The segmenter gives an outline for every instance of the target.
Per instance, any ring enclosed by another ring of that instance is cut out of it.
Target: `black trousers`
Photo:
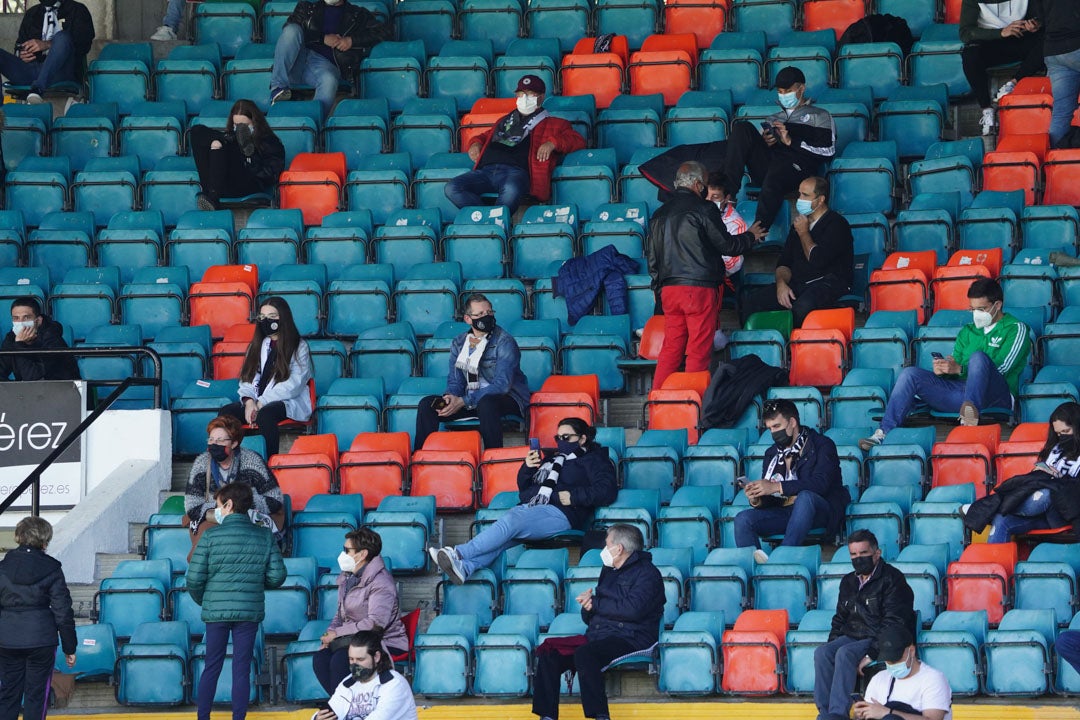
[[[725,174],[729,181],[736,184],[740,183],[745,169],[749,172],[752,182],[761,188],[754,220],[767,227],[773,222],[787,194],[796,190],[801,182],[814,174],[817,168],[805,168],[794,165],[787,154],[777,153],[766,143],[757,127],[746,121],[738,121],[732,124],[726,150]]]
[[[612,637],[589,642],[578,648],[572,656],[549,653],[538,655],[533,694],[533,713],[541,717],[558,718],[560,685],[563,673],[569,670],[576,670],[583,713],[586,718],[610,717],[602,670],[608,663],[621,656],[641,649],[622,637]]]
[[[255,420],[258,431],[264,438],[267,450],[267,457],[279,453],[280,439],[278,423],[285,420],[287,416],[284,402],[276,401],[267,404],[258,411]],[[243,423],[247,423],[244,414],[244,408],[241,402],[235,402],[222,407],[218,414],[223,415],[230,415],[239,419]]]
[[[807,315],[814,310],[832,308],[847,289],[830,282],[825,278],[816,282],[800,287],[793,287],[797,299],[792,303],[793,325],[796,329],[801,326]],[[777,299],[776,284],[771,284],[753,290],[744,302],[740,302],[740,319],[743,326],[751,314],[758,312],[784,310]]]
[[[57,648],[53,646],[23,649],[0,649],[0,720],[17,720],[21,709],[25,720],[44,720],[47,709],[47,700]]]
[[[216,202],[222,197],[238,197],[267,190],[265,183],[256,178],[250,171],[238,145],[232,137],[218,130],[202,125],[195,125],[190,128],[189,137],[191,153],[195,162],[203,192]],[[210,150],[210,144],[216,140],[221,141],[223,146],[220,150]]]
[[[482,397],[474,410],[462,410],[449,417],[439,417],[431,403],[442,395],[431,395],[422,399],[417,410],[414,449],[421,449],[424,442],[431,433],[438,431],[442,422],[465,418],[478,417],[484,449],[499,448],[503,447],[502,417],[506,415],[519,414],[521,410],[511,396],[504,394],[491,394]]]
[[[1043,54],[1043,32],[1027,33],[1021,36],[968,44],[962,48],[962,62],[964,73],[981,108],[990,108],[992,103],[989,91],[988,71],[990,67],[1020,62],[1020,66],[1014,76],[1016,80],[1035,75],[1045,70]]]

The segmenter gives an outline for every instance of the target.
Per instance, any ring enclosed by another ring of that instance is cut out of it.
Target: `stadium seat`
[[[1017,547],[1015,543],[973,544],[964,550],[959,561],[949,564],[947,577],[948,595],[947,609],[966,611],[980,609],[986,610],[990,625],[996,626],[1012,604],[1013,576],[1017,560]]]
[[[375,432],[379,430],[380,416],[386,391],[382,377],[353,377],[339,379],[333,382],[325,393],[318,398],[315,404],[315,415],[318,426],[323,433],[335,436],[338,450],[342,452],[348,449],[357,431],[364,432]]]
[[[560,84],[563,96],[592,95],[596,98],[596,108],[606,109],[615,97],[621,93],[625,63],[618,55],[612,53],[582,54],[571,54],[564,56],[560,70]]]
[[[727,694],[748,695],[770,695],[783,691],[783,672],[784,644],[788,627],[787,613],[783,610],[746,610],[736,617],[733,629],[725,632],[722,641],[724,671],[721,682],[721,690]]]
[[[744,0],[733,4],[732,11],[732,28],[740,32],[764,32],[770,47],[782,44],[787,36],[794,31],[797,12],[796,3],[785,0]]]
[[[417,694],[427,697],[463,697],[469,690],[469,679],[472,668],[472,653],[480,632],[474,615],[454,615],[444,614],[435,618],[425,633],[418,635],[415,642],[415,665],[413,677],[413,688]]]
[[[414,452],[410,464],[410,493],[425,495],[435,495],[437,508],[443,511],[467,511],[476,509],[478,498],[478,484],[481,444],[479,433],[475,429],[455,432],[437,432],[429,436],[423,447]]]
[[[478,637],[475,649],[475,663],[472,693],[482,697],[519,697],[527,695],[530,691],[531,660],[533,648],[537,645],[539,631],[538,618],[531,614],[517,615],[502,615],[495,619],[488,631]]]
[[[544,384],[540,391],[532,395],[530,402],[530,412],[529,425],[531,436],[543,438],[553,437],[561,419],[570,416],[580,416],[591,425],[597,424],[599,417],[599,381],[596,375],[572,376],[553,375]]]
[[[940,667],[948,679],[954,695],[961,696],[972,696],[978,694],[981,688],[980,677],[983,671],[982,652],[984,643],[989,631],[986,610],[968,611],[947,611],[940,614],[935,620],[931,630],[920,633],[918,640],[920,657],[926,662],[936,668]]]
[[[730,4],[725,0],[675,0],[664,5],[664,22],[665,32],[677,34],[689,33],[694,35],[698,50],[707,49],[716,36],[725,30]]]
[[[590,4],[585,0],[539,0],[528,4],[526,11],[526,21],[529,39],[557,39],[559,45],[558,52],[567,53],[572,51],[579,38],[588,35],[591,11]]]
[[[801,620],[805,612],[815,606],[816,572],[821,559],[821,547],[815,545],[807,547],[780,546],[772,552],[767,563],[755,565],[752,581],[754,596],[754,607],[759,610],[771,610],[782,609],[786,611],[790,620],[796,623]]]
[[[720,643],[725,625],[724,613],[686,612],[679,617],[672,629],[661,633],[659,645],[660,670],[657,682],[658,690],[670,695],[709,695],[715,692],[720,660]]]
[[[132,634],[131,641],[122,648],[117,661],[117,680],[116,697],[118,702],[124,705],[146,706],[183,704],[187,698],[189,647],[188,624],[182,621],[166,622],[145,622],[138,625]]]
[[[317,494],[330,492],[336,478],[338,459],[338,439],[333,433],[319,435],[303,435],[296,438],[289,452],[271,456],[268,465],[273,470],[283,493],[290,494],[293,511],[303,511],[309,498]]]
[[[694,567],[688,582],[688,610],[703,612],[722,612],[725,617],[737,617],[746,608],[750,606],[750,585],[754,564],[752,548],[719,547],[710,551],[704,562]]]
[[[1056,622],[1054,610],[1048,609],[1024,610],[1015,608],[1004,615],[997,629],[988,631],[984,648],[986,663],[986,675],[984,689],[990,696],[1004,696],[1013,695],[1034,697],[1047,693],[1052,687],[1051,675],[1052,669],[1051,652],[1056,633]]]
[[[347,451],[341,454],[338,469],[338,488],[342,494],[363,493],[365,509],[374,509],[385,497],[402,495],[406,487],[409,463],[411,459],[409,434],[405,433],[373,433],[363,432],[356,435]]]

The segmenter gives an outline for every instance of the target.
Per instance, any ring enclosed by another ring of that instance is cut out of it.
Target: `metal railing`
[[[2,0],[2,5],[0,5],[0,12],[5,13],[10,13],[23,14],[26,10],[26,0]]]

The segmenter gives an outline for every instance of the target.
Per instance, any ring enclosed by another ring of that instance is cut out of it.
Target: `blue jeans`
[[[470,541],[455,548],[462,560],[462,564],[467,576],[479,569],[491,565],[501,552],[525,540],[544,539],[572,528],[566,516],[558,507],[551,505],[517,505],[504,514],[492,525],[486,528]]]
[[[782,545],[798,547],[813,528],[828,526],[830,518],[830,505],[820,494],[805,490],[798,493],[793,504],[785,507],[759,508],[750,508],[739,513],[734,519],[734,536],[737,547],[753,547],[760,548],[759,537],[783,533]]]
[[[197,720],[209,720],[218,681],[227,652],[230,632],[233,644],[232,667],[232,695],[231,700],[233,720],[245,720],[250,692],[250,676],[254,646],[259,625],[255,622],[207,622],[205,635],[206,651],[205,666],[198,685]]]
[[[185,0],[168,0],[167,5],[166,12],[163,19],[162,24],[169,27],[175,31],[179,31],[182,20],[183,8]]]
[[[10,82],[17,85],[30,85],[33,92],[41,93],[53,84],[58,82],[75,80],[75,64],[74,41],[68,31],[59,31],[53,37],[51,47],[43,62],[34,61],[26,62],[8,51],[0,50],[0,74]]]
[[[1010,514],[996,514],[989,523],[990,530],[987,539],[987,543],[1008,543],[1012,535],[1026,532],[1030,530],[1065,526],[1067,522],[1051,507],[1051,495],[1048,489],[1040,489],[1030,496]]]
[[[818,711],[818,720],[847,720],[852,702],[850,696],[854,689],[857,680],[858,666],[871,644],[871,638],[855,639],[844,635],[816,648],[814,656],[815,677],[814,698]]]
[[[901,425],[912,408],[916,396],[922,399],[933,409],[940,412],[958,412],[963,402],[971,401],[981,412],[984,408],[997,407],[1012,408],[1012,395],[1007,382],[987,354],[975,351],[969,359],[966,380],[944,378],[922,368],[907,367],[900,374],[890,396],[880,428],[886,433]]]
[[[1078,105],[1078,95],[1080,95],[1080,49],[1072,52],[1045,57],[1048,76],[1052,84],[1053,100],[1053,109],[1049,132],[1051,147],[1055,147],[1069,130],[1071,119]]]
[[[522,199],[530,190],[530,179],[528,171],[515,166],[503,164],[491,164],[453,178],[444,187],[445,196],[458,208],[484,204],[481,195],[485,193],[498,193],[496,204],[507,206],[512,214],[516,210]]]
[[[336,63],[305,47],[303,30],[297,23],[286,23],[275,46],[274,61],[271,74],[271,90],[290,88],[294,85],[306,85],[315,87],[315,97],[322,105],[324,117],[329,117],[335,100],[341,75]]]
[[[1073,667],[1078,672],[1080,672],[1080,630],[1066,630],[1059,634],[1055,643],[1055,649],[1059,656]]]

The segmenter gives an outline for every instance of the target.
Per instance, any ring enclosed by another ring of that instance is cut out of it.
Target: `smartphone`
[[[448,404],[447,400],[444,397],[440,396],[433,399],[431,404],[432,408],[438,411],[444,409]]]
[[[862,701],[863,697],[861,693],[856,692],[852,692],[849,697],[853,703]]]
[[[747,480],[746,476],[740,476],[735,479],[735,483],[737,488],[744,488],[747,484]]]
[[[931,357],[935,360],[943,360],[944,356],[939,352],[934,351],[932,352],[931,353]]]
[[[772,124],[766,121],[760,123],[763,134],[771,134],[774,130]]]
[[[540,447],[539,438],[530,438],[529,443],[530,450],[533,451],[539,452],[541,448]]]
[[[316,706],[316,712],[324,711],[324,710],[333,712],[332,708],[330,707],[329,702],[324,700],[317,703]]]

